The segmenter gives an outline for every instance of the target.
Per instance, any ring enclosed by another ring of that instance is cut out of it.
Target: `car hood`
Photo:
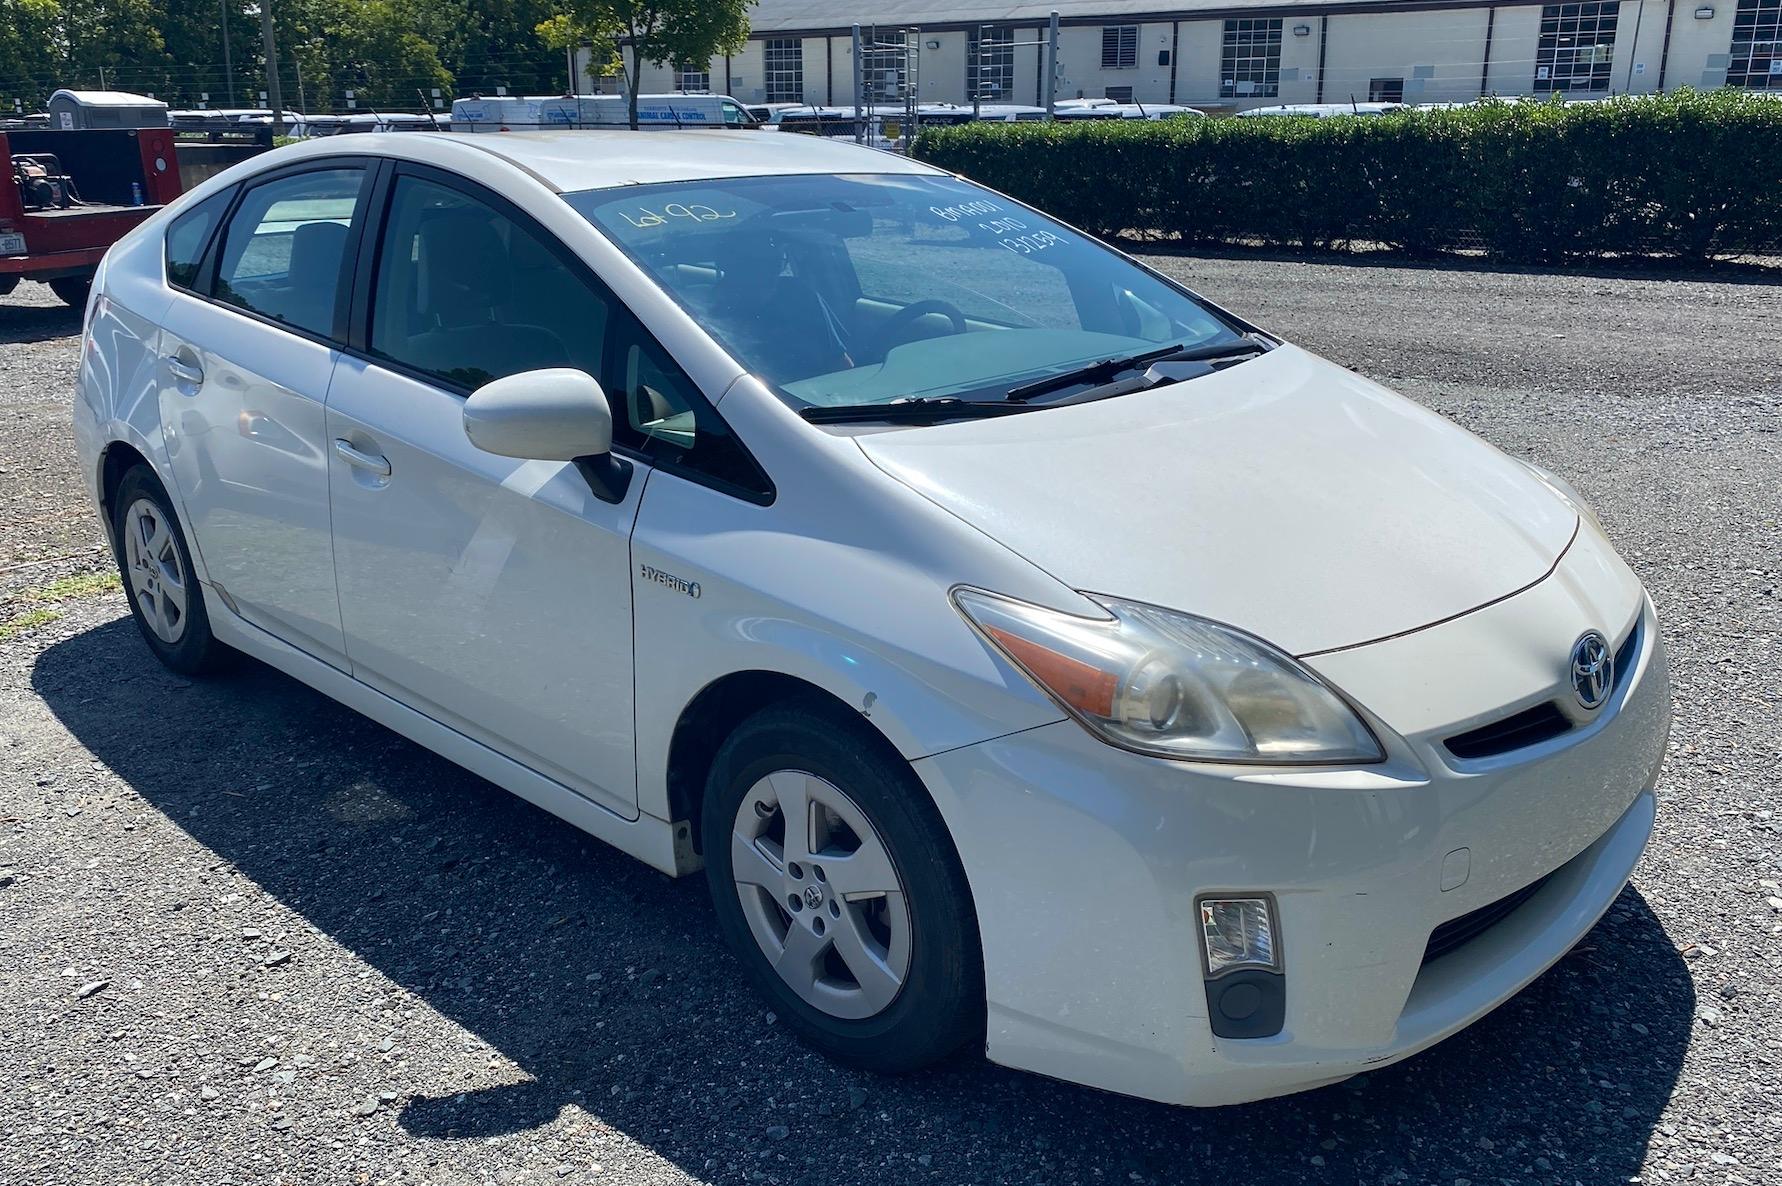
[[[857,443],[879,467],[1072,587],[1178,609],[1240,627],[1299,655],[1360,644],[1427,626],[1509,595],[1544,578],[1562,555],[1578,526],[1573,510],[1521,464],[1451,423],[1390,391],[1297,348],[1285,346],[1212,375],[1132,395],[1020,415],[863,434]]]

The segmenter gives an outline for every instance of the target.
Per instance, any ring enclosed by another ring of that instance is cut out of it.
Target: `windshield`
[[[727,179],[627,187],[564,195],[567,201],[631,256],[742,364],[799,408],[888,403],[900,399],[1001,400],[1012,387],[1090,364],[1175,344],[1189,346],[1237,339],[1239,334],[1192,298],[1083,235],[969,183],[946,177],[899,175],[808,175]]]

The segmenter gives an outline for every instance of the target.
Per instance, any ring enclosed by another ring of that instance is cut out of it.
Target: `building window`
[[[1573,3],[1544,6],[1537,52],[1534,91],[1541,92],[1603,91],[1609,89],[1619,0],[1603,2]]]
[[[765,65],[765,97],[767,102],[803,102],[802,82],[803,56],[801,39],[769,39],[764,42]]]
[[[1102,69],[1129,69],[1137,66],[1138,25],[1117,25],[1102,27],[1102,42],[1101,63]]]
[[[885,35],[884,41],[873,41],[862,53],[863,82],[867,103],[901,103],[905,100],[907,50]]]
[[[1727,86],[1761,90],[1782,90],[1782,0],[1739,0],[1730,50]]]
[[[677,90],[682,93],[695,93],[700,94],[709,93],[711,89],[709,70],[703,69],[690,65],[683,64],[677,68]]]
[[[1120,103],[1133,103],[1133,86],[1109,86],[1104,88],[1104,98]]]
[[[982,101],[1006,101],[1013,92],[1014,74],[1013,29],[986,28],[969,32],[970,51],[967,62],[967,96]],[[975,79],[969,75],[975,68]]]
[[[1283,21],[1279,18],[1243,18],[1224,20],[1221,73],[1221,98],[1278,97]]]
[[[1404,82],[1403,78],[1375,78],[1369,82],[1369,103],[1399,103],[1403,102]]]

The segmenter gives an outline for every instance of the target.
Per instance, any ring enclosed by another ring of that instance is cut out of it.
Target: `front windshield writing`
[[[1236,337],[1234,331],[1189,297],[1099,244],[1029,209],[954,178],[902,175],[810,175],[675,183],[568,194],[566,200],[620,246],[744,365],[798,407],[882,403],[902,398],[1000,399],[1010,387],[1104,358],[1125,356],[1170,343],[1194,345]]]

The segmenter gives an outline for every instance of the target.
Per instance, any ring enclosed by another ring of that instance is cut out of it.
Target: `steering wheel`
[[[956,335],[968,332],[964,313],[949,302],[937,299],[923,299],[904,306],[888,319],[875,342],[878,357],[882,359],[895,346],[901,344],[903,333],[919,319],[932,314],[944,315],[951,323],[951,333]]]

